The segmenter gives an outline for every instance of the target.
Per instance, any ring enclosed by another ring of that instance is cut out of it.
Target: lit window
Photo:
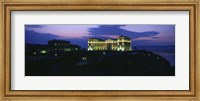
[[[87,57],[82,57],[82,59],[86,61],[87,59]]]

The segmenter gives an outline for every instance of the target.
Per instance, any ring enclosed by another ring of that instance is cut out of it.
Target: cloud
[[[88,29],[90,28],[99,27],[96,25],[84,25],[68,24],[64,25],[60,24],[52,24],[48,25],[26,25],[26,29],[30,30],[34,30],[35,32],[44,33],[50,33],[54,35],[58,35],[61,36],[68,38],[83,38],[89,36],[88,33],[89,35]]]
[[[48,40],[56,39],[60,37],[60,36],[49,34],[51,33],[42,33],[36,32],[32,30],[27,30],[26,28],[25,33],[25,43],[28,44],[26,43],[37,44],[47,44]]]
[[[122,26],[126,26],[124,25],[101,25],[97,28],[91,28],[90,27],[89,32],[92,37],[101,37],[103,34],[105,38],[105,34],[106,35],[110,38],[109,36],[114,35],[119,35],[117,36],[122,35],[127,36],[133,39],[135,39],[141,37],[151,37],[156,35],[160,33],[159,32],[153,31],[139,32],[129,31],[121,28]]]
[[[160,37],[154,37],[156,36],[150,38],[154,39],[158,39]]]
[[[74,39],[63,37],[58,35],[54,35],[50,33],[45,33],[37,32],[33,30],[27,30],[26,28],[25,33],[25,43],[28,44],[48,44],[48,41],[53,39],[64,40],[70,41],[72,44],[76,44],[81,46],[83,48],[87,48],[87,41],[86,39],[74,38]]]
[[[38,28],[46,27],[44,26],[46,25],[25,25],[26,30],[27,29]]]

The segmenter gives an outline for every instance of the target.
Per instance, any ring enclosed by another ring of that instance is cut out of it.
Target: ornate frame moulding
[[[189,2],[180,2],[177,0],[170,2],[170,0],[157,2],[157,0],[153,0],[149,3],[141,2],[138,0],[134,2],[130,1],[116,0],[118,1],[110,0],[115,4],[112,4],[108,1],[100,1],[96,0],[92,1],[74,1],[52,2],[52,3],[47,0],[44,2],[34,2],[34,0],[28,0],[32,2],[21,2],[21,0],[13,0],[12,2],[6,1],[8,2],[1,2],[2,6],[1,10],[3,15],[1,20],[4,21],[0,24],[2,25],[2,30],[0,36],[1,48],[1,53],[0,57],[1,63],[0,69],[1,81],[1,93],[2,98],[9,98],[13,99],[17,97],[18,98],[41,98],[45,97],[45,99],[51,99],[51,97],[66,97],[66,99],[72,99],[72,97],[78,100],[89,99],[89,97],[93,98],[97,97],[100,100],[114,100],[110,98],[123,97],[118,100],[128,100],[132,99],[144,101],[141,99],[144,97],[148,98],[153,101],[153,98],[157,97],[162,98],[173,98],[179,100],[185,98],[185,100],[199,100],[199,82],[200,84],[199,77],[199,53],[198,55],[199,39],[198,41],[199,35],[196,33],[200,33],[200,29],[198,28],[200,19],[199,18],[199,4],[200,4],[199,0],[195,1],[187,0]],[[190,67],[189,75],[190,80],[189,81],[190,85],[189,90],[164,90],[160,91],[152,90],[132,90],[124,91],[117,90],[115,91],[111,90],[105,91],[73,91],[67,90],[63,91],[55,90],[57,91],[51,90],[44,91],[24,90],[11,90],[11,30],[11,11],[68,11],[66,10],[75,11],[79,10],[86,11],[90,10],[95,11],[111,11],[109,10],[116,11],[151,11],[189,11],[189,22],[190,26],[189,30],[190,36]]]

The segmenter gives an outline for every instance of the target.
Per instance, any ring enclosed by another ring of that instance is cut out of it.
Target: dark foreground
[[[31,56],[26,54],[25,71],[25,75],[28,76],[175,76],[175,67],[170,67],[170,63],[165,59],[159,55],[144,51],[124,52],[94,52],[80,51],[78,52],[70,52],[63,54],[50,54],[35,55]]]

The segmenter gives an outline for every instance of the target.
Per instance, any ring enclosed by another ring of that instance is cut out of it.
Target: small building
[[[131,48],[131,38],[124,36],[120,36],[116,39],[108,39],[104,40],[96,38],[89,38],[88,41],[88,51],[129,51],[133,50]]]
[[[48,43],[48,45],[32,44],[26,44],[25,51],[27,55],[36,55],[40,54],[55,53],[53,54],[62,53],[60,54],[72,51],[77,51],[81,50],[81,47],[77,45],[72,44],[71,45],[69,41],[61,40],[49,40]]]
[[[77,51],[81,49],[80,46],[71,44],[70,43],[69,41],[61,40],[49,40],[48,43],[49,49],[50,47],[51,52],[64,52],[73,51]]]

